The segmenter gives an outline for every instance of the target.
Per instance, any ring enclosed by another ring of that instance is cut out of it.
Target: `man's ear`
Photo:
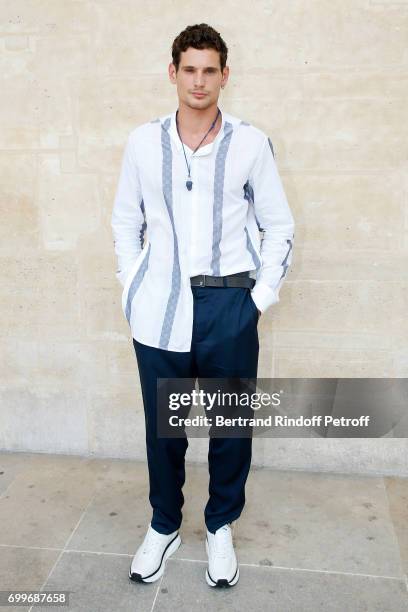
[[[174,64],[171,61],[168,67],[168,72],[170,80],[174,83],[176,82],[176,73]]]
[[[223,71],[222,77],[224,81],[223,85],[220,87],[224,88],[227,83],[229,75],[229,66],[225,66],[224,70]]]

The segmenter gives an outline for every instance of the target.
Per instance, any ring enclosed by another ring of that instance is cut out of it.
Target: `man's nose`
[[[204,75],[200,74],[197,74],[195,80],[194,84],[197,88],[197,86],[201,86],[204,82]]]

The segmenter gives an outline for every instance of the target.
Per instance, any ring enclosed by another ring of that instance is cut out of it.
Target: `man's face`
[[[222,74],[220,64],[220,55],[215,49],[197,49],[190,47],[185,51],[180,54],[180,60],[179,69],[177,74],[173,62],[169,66],[169,75],[171,82],[176,84],[179,101],[192,108],[200,109],[204,109],[218,102],[220,87],[227,82],[229,71],[229,67],[225,67]],[[194,95],[194,92],[202,92],[204,95],[200,97]]]

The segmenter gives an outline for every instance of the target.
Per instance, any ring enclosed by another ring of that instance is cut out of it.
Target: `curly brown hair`
[[[177,72],[179,68],[180,58],[180,54],[185,51],[190,47],[197,49],[206,49],[210,48],[219,51],[221,71],[223,71],[227,61],[228,49],[219,32],[204,22],[186,27],[174,40],[172,46],[172,60]]]

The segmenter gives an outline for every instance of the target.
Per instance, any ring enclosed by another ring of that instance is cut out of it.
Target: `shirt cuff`
[[[270,288],[269,286],[262,282],[257,281],[255,285],[251,291],[251,295],[257,307],[262,313],[266,311],[268,307],[280,301],[277,292]]]

